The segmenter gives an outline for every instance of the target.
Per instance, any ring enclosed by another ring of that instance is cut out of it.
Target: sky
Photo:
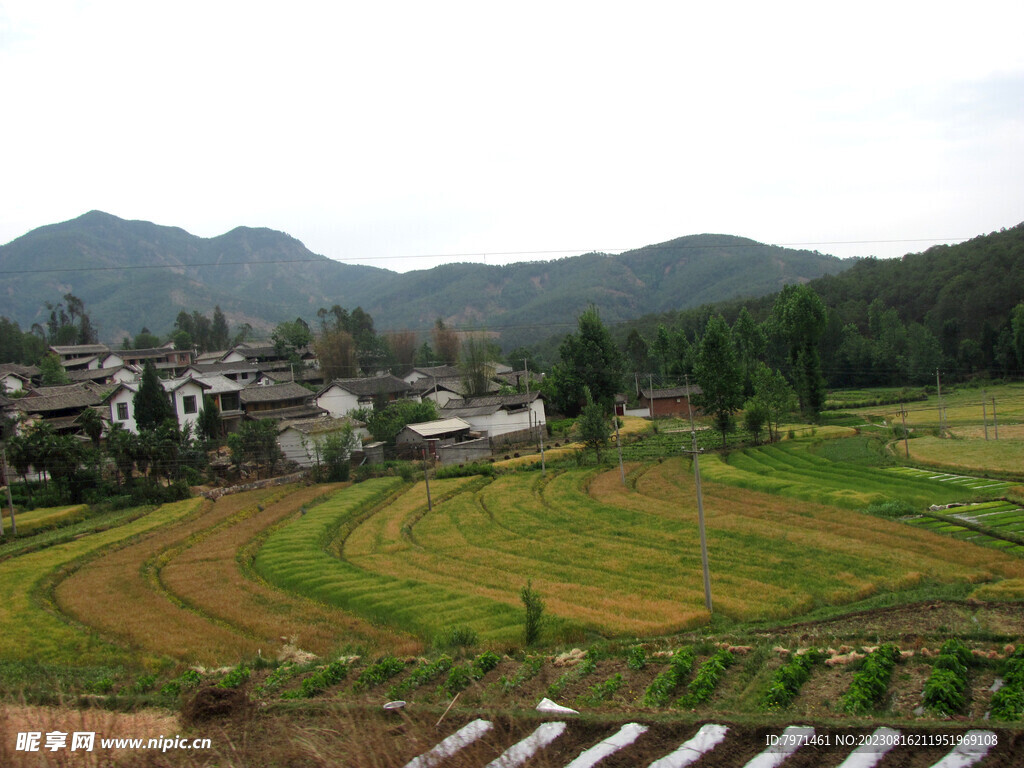
[[[720,233],[842,256],[896,257],[1024,222],[1024,2],[701,3],[669,2],[313,2],[0,0],[0,243],[94,209],[214,237],[242,225],[284,231],[330,259],[406,271],[453,261],[501,263],[631,249],[691,234]]]

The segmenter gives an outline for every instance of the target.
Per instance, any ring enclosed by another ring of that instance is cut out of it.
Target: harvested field
[[[159,571],[160,581],[175,598],[203,614],[237,627],[262,642],[261,648],[265,654],[274,655],[285,639],[288,644],[322,656],[337,653],[344,648],[369,647],[399,653],[411,653],[421,649],[414,639],[373,626],[347,613],[271,587],[250,573],[246,552],[258,536],[306,507],[341,489],[341,485],[299,487],[279,500],[267,499],[262,509],[236,496],[222,497],[214,508],[223,504],[237,510],[219,525],[194,538],[184,549],[168,551],[162,558],[166,563]]]

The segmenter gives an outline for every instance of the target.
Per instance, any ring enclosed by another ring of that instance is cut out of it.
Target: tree
[[[593,399],[606,414],[612,410],[616,393],[620,391],[624,362],[622,356],[600,318],[597,308],[592,305],[579,316],[577,333],[568,335],[559,347],[560,362],[553,367],[552,375],[558,395],[556,405],[565,415],[572,416],[579,414],[586,401],[584,387],[589,387]]]
[[[46,355],[40,360],[39,365],[41,382],[45,386],[52,386],[68,384],[70,381],[64,368],[61,364],[60,359],[54,352]]]
[[[767,412],[763,402],[753,397],[744,404],[744,418],[743,422],[744,428],[754,436],[755,445],[760,443],[760,436],[767,420]]]
[[[634,372],[645,372],[649,370],[649,364],[650,360],[648,343],[636,328],[630,330],[625,343],[625,354],[629,364]]]
[[[133,349],[150,349],[158,347],[161,343],[160,337],[150,332],[148,328],[143,327],[139,334],[136,335],[133,340]]]
[[[432,333],[434,349],[440,362],[445,365],[456,365],[459,358],[460,344],[457,332],[453,329],[446,326],[442,318],[437,318]]]
[[[355,341],[348,331],[338,328],[328,328],[318,335],[314,344],[314,348],[325,380],[329,382],[337,378],[353,378],[359,376],[359,363]]]
[[[749,396],[753,391],[753,372],[766,348],[766,338],[762,329],[753,319],[745,306],[741,309],[732,329],[732,334],[743,378],[744,394]]]
[[[244,421],[239,430],[228,435],[228,444],[231,450],[232,461],[237,465],[250,461],[256,464],[257,478],[259,475],[259,467],[261,463],[266,464],[269,472],[280,456],[280,451],[277,441],[277,423],[270,419],[261,419],[254,421]]]
[[[826,316],[825,306],[818,295],[808,285],[786,285],[776,299],[773,309],[773,320],[777,332],[788,346],[793,379],[801,408],[808,417],[816,419],[824,403],[824,385],[817,343],[824,327]]]
[[[214,309],[213,318],[210,331],[210,349],[215,350],[223,350],[228,347],[230,339],[230,334],[228,324],[226,318],[218,304]]]
[[[724,448],[728,430],[732,422],[732,415],[743,404],[743,381],[728,325],[720,314],[709,319],[699,346],[694,365],[695,378],[702,391],[693,397],[693,402],[706,413],[712,414],[717,428],[721,431]]]
[[[576,423],[579,437],[585,447],[594,450],[597,463],[601,462],[601,451],[607,444],[610,434],[610,428],[604,410],[600,404],[594,402],[588,389],[584,388],[587,403],[583,408]]]
[[[271,334],[277,354],[288,359],[293,366],[301,367],[302,363],[299,351],[310,344],[313,340],[311,331],[306,323],[300,317],[293,321],[285,321],[277,325]]]
[[[321,478],[328,482],[346,482],[349,478],[350,465],[349,463],[351,455],[358,445],[358,441],[351,424],[345,424],[341,430],[329,433],[317,445],[317,451],[322,462]]]
[[[140,431],[153,431],[167,419],[175,419],[175,414],[166,393],[161,384],[152,362],[147,361],[144,367],[139,388],[133,399],[133,405],[136,423]]]
[[[433,401],[427,400],[418,403],[412,400],[402,400],[391,401],[383,408],[376,411],[366,419],[367,427],[374,439],[388,444],[393,445],[398,434],[406,425],[416,423],[432,421],[437,419],[437,412]]]
[[[392,373],[397,376],[405,376],[411,371],[415,364],[417,351],[415,333],[411,331],[393,331],[385,334],[385,342],[395,363],[392,369]]]
[[[797,402],[795,393],[783,375],[762,362],[755,369],[753,375],[754,399],[763,407],[768,428],[770,440],[777,439],[781,418],[795,408]]]
[[[215,400],[209,395],[204,395],[203,402],[203,408],[198,415],[197,424],[198,436],[206,440],[211,441],[217,440],[221,436],[222,426],[222,422],[219,409]]]
[[[490,362],[490,349],[485,337],[481,334],[475,333],[470,333],[463,339],[460,361],[463,383],[468,397],[483,395],[487,393],[490,387],[493,368]]]

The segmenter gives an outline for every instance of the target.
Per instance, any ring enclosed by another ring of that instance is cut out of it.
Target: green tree
[[[593,401],[588,388],[584,388],[587,403],[583,408],[577,420],[576,425],[579,437],[585,447],[594,451],[597,462],[601,462],[601,451],[606,446],[610,436],[610,427],[604,410],[600,404]]]
[[[209,395],[204,395],[203,402],[203,407],[198,416],[197,422],[198,436],[209,441],[215,441],[221,437],[222,426],[222,422],[219,409],[214,398]]]
[[[432,401],[426,400],[418,403],[412,400],[401,399],[390,402],[383,408],[375,411],[367,420],[367,427],[374,439],[388,444],[393,445],[398,434],[406,425],[431,421],[438,419],[435,405]]]
[[[760,435],[763,430],[767,420],[767,411],[763,403],[756,398],[752,398],[744,404],[744,414],[743,423],[744,429],[752,434],[756,444],[760,443]]]
[[[210,349],[215,350],[226,350],[230,341],[230,336],[229,327],[226,318],[218,304],[214,309],[213,318],[210,331]]]
[[[277,325],[270,335],[274,344],[277,354],[288,359],[291,364],[297,367],[302,367],[300,351],[312,343],[313,337],[308,325],[300,317],[293,321],[285,321]]]
[[[150,332],[148,328],[143,327],[139,334],[136,335],[133,340],[133,349],[150,349],[158,347],[162,342],[160,337]]]
[[[144,367],[139,388],[133,399],[133,405],[136,423],[140,431],[153,431],[167,419],[174,419],[175,415],[173,409],[165,391],[162,386],[152,363],[147,361]]]
[[[636,328],[630,330],[625,342],[625,356],[633,372],[646,372],[650,370],[650,351],[646,341]]]
[[[490,387],[493,368],[490,358],[491,350],[484,335],[479,333],[468,333],[463,340],[460,357],[460,366],[462,373],[462,380],[468,397],[485,395]]]
[[[351,424],[345,424],[341,430],[327,434],[317,446],[317,451],[322,462],[321,477],[325,482],[346,482],[349,478],[351,455],[358,445],[358,438],[355,434]]]
[[[797,401],[795,393],[784,376],[777,370],[772,369],[766,364],[762,362],[755,369],[753,375],[754,399],[763,407],[767,424],[769,429],[769,439],[774,440],[778,438],[779,425],[783,416],[789,413],[796,407]]]
[[[773,308],[773,322],[778,333],[788,347],[792,374],[801,409],[809,418],[816,419],[824,403],[824,379],[821,372],[820,357],[817,344],[824,327],[826,316],[825,306],[815,291],[806,284],[785,286],[778,296]]]
[[[748,396],[753,393],[753,372],[765,351],[767,341],[763,330],[753,319],[745,305],[741,310],[732,328],[732,334],[743,378],[744,394]]]
[[[709,319],[698,348],[694,366],[694,374],[701,391],[693,397],[694,404],[706,413],[713,415],[716,426],[722,433],[723,447],[726,446],[727,433],[732,422],[732,415],[743,404],[743,381],[728,325],[721,315],[715,315]]]
[[[600,405],[603,412],[611,412],[615,396],[621,389],[624,360],[600,318],[597,308],[592,305],[579,316],[577,332],[566,336],[559,348],[560,362],[555,364],[552,373],[557,394],[556,407],[568,416],[578,415],[586,401],[584,388],[589,387],[593,401]]]
[[[39,363],[40,377],[41,381],[44,386],[52,386],[68,384],[70,381],[64,368],[61,364],[60,359],[56,354],[51,353],[44,356]]]
[[[228,435],[228,444],[231,451],[232,460],[237,467],[246,462],[253,462],[256,466],[257,477],[259,477],[259,469],[261,464],[267,465],[269,472],[280,456],[280,450],[277,441],[277,423],[270,419],[261,419],[254,421],[244,421],[239,430]]]

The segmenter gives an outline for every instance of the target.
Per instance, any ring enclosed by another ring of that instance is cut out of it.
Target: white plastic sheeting
[[[429,751],[407,763],[405,768],[434,768],[461,749],[477,740],[493,727],[493,723],[480,719],[476,719],[442,741]]]
[[[583,752],[566,766],[566,768],[591,768],[606,757],[635,742],[637,738],[647,731],[649,727],[635,723],[629,723],[622,726],[618,732]]]
[[[685,742],[675,751],[651,764],[648,768],[686,768],[723,741],[728,730],[726,726],[705,723],[693,737]]]
[[[508,749],[498,758],[487,765],[486,768],[516,768],[524,763],[553,741],[565,731],[567,725],[563,722],[553,722],[540,725],[532,734]]]

